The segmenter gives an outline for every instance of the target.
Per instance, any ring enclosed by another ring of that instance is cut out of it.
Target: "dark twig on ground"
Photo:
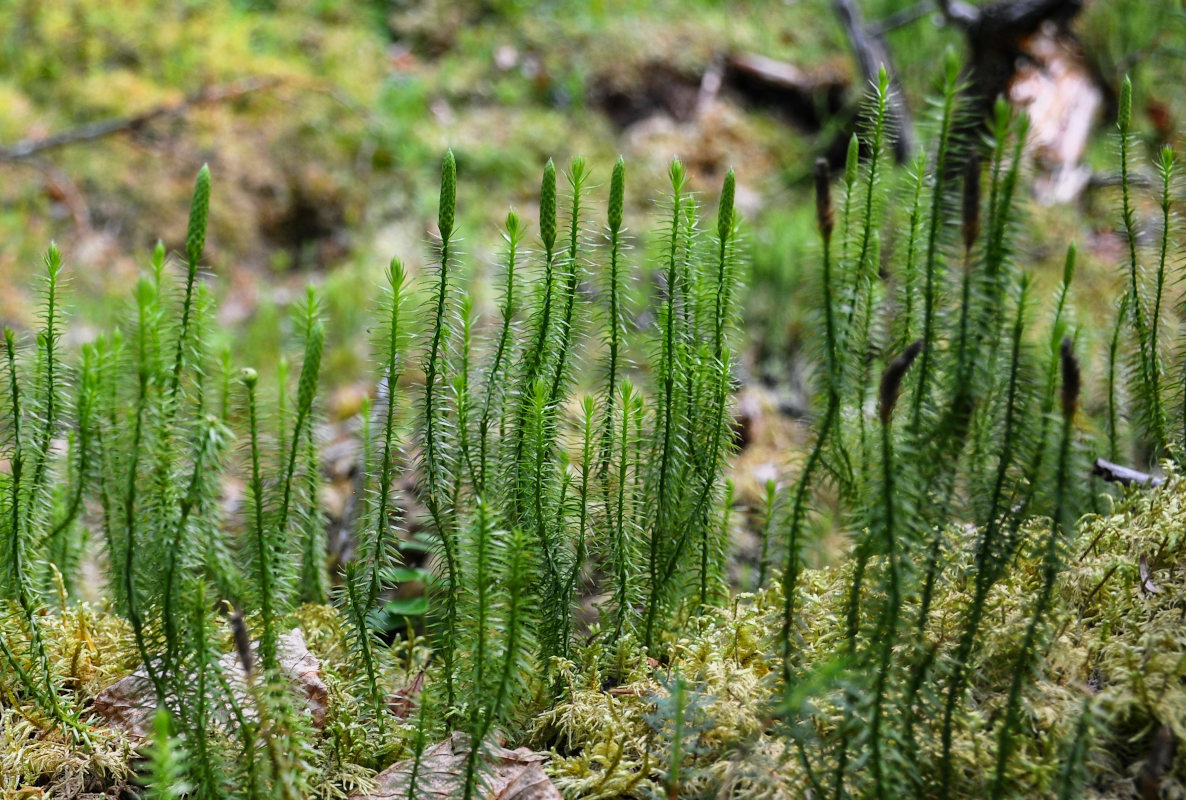
[[[74,144],[92,141],[123,132],[134,132],[159,119],[182,116],[195,107],[233,100],[254,92],[274,88],[282,82],[279,78],[248,77],[225,84],[205,87],[188,95],[178,102],[156,106],[138,114],[100,120],[44,137],[25,139],[7,147],[0,147],[0,162],[16,162],[29,160],[48,151]]]
[[[913,122],[896,77],[897,73],[887,45],[879,33],[873,33],[865,23],[859,8],[854,0],[832,0],[835,10],[845,30],[857,61],[860,72],[866,83],[876,84],[880,70],[883,66],[890,77],[893,89],[890,94],[887,118],[890,129],[894,132],[893,151],[896,162],[901,164],[909,160],[918,149],[913,127]]]

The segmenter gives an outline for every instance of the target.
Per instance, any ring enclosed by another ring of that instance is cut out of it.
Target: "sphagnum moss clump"
[[[459,280],[457,190],[466,162],[449,151],[443,160],[437,256],[419,311],[401,262],[393,260],[376,316],[377,400],[366,409],[355,560],[330,572],[318,508],[318,381],[326,334],[312,291],[296,315],[300,366],[280,368],[277,400],[250,365],[211,351],[212,299],[199,278],[214,184],[204,167],[195,185],[180,282],[158,246],[126,324],[72,355],[63,348],[66,261],[55,247],[47,253],[40,330],[4,333],[0,450],[0,788],[65,798],[142,783],[151,797],[276,798],[364,796],[389,778],[412,798],[440,779],[426,755],[445,738],[466,748],[448,790],[461,799],[486,796],[492,747],[502,741],[551,752],[545,769],[566,798],[1055,797],[1182,796],[1186,791],[1186,666],[1182,454],[1183,365],[1166,345],[1177,246],[1165,224],[1148,287],[1135,235],[1108,355],[1107,420],[1090,426],[1080,364],[1091,352],[1068,322],[1075,253],[1071,246],[1049,323],[1036,333],[1033,284],[1016,266],[1024,122],[999,103],[982,142],[960,141],[959,65],[949,58],[940,88],[936,147],[902,175],[886,164],[890,82],[882,76],[869,107],[869,137],[852,141],[838,193],[824,161],[814,171],[820,241],[819,415],[804,467],[789,487],[769,483],[762,516],[762,554],[756,591],[737,595],[725,583],[733,498],[728,470],[741,241],[734,172],[726,174],[714,220],[702,221],[687,169],[676,159],[655,240],[654,329],[639,329],[629,286],[638,264],[626,241],[625,161],[613,165],[603,207],[596,169],[575,158],[561,198],[553,162],[543,168],[537,252],[526,221],[508,213],[499,319],[484,324]],[[408,575],[402,513],[413,498],[428,510],[428,624],[393,638],[375,613],[384,593]],[[1108,515],[1086,516],[1085,452],[1169,456],[1161,488],[1129,490]],[[853,555],[838,566],[809,570],[802,559],[821,488],[839,502]],[[284,655],[296,635],[319,661],[318,714],[293,688]],[[121,727],[102,718],[97,697],[129,674],[146,715]],[[103,573],[107,605],[90,607],[77,596],[83,565]],[[1161,221],[1172,219],[1174,157],[1161,153]],[[1128,170],[1132,91],[1121,95],[1121,161]],[[1139,223],[1124,180],[1121,221],[1131,234]],[[1138,378],[1130,410],[1115,389],[1128,370]],[[576,623],[584,594],[600,594],[592,623]],[[237,506],[223,497],[233,482],[246,488]],[[408,386],[409,363],[419,363],[424,378]]]

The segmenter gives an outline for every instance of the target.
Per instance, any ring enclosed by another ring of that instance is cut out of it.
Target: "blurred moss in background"
[[[434,216],[439,153],[454,147],[462,176],[458,206],[467,270],[489,276],[505,198],[514,198],[528,221],[541,163],[584,153],[602,186],[618,152],[629,166],[627,225],[641,231],[670,156],[678,154],[689,167],[693,187],[712,195],[728,167],[736,167],[751,264],[748,328],[751,372],[772,382],[787,380],[811,312],[802,269],[814,247],[807,174],[813,158],[851,130],[864,86],[831,0],[630,2],[622,0],[484,1],[210,0],[0,0],[0,321],[28,324],[33,271],[47,242],[56,239],[65,254],[79,320],[108,326],[159,235],[171,252],[181,249],[191,177],[207,161],[215,177],[206,278],[222,299],[223,330],[262,364],[288,334],[286,307],[310,281],[321,286],[332,332],[326,363],[330,382],[358,381],[368,358],[362,326],[383,266],[397,254],[415,271],[424,258]],[[1183,13],[1180,3],[1090,0],[1072,24],[1101,86],[1117,86],[1123,73],[1133,73],[1138,97],[1150,98],[1140,123],[1150,145],[1178,138],[1183,114]],[[885,31],[907,101],[921,125],[944,48],[963,48],[963,38],[932,6],[904,0],[862,0],[859,5],[871,27],[908,18]],[[1052,207],[1026,236],[1033,261],[1058,263],[1067,238],[1082,242],[1087,275],[1113,264],[1115,219],[1096,218],[1090,194],[1071,207]],[[804,107],[770,100],[727,81],[730,58],[760,56],[793,66],[818,90]],[[1104,109],[1086,160],[1090,167],[1109,169],[1111,112]],[[1084,292],[1110,298],[1110,278],[1087,278]],[[645,259],[646,242],[636,242],[632,258]],[[605,209],[594,207],[595,232]],[[490,297],[477,297],[488,318]]]

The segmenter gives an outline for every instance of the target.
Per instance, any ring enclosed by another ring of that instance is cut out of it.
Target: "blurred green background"
[[[865,86],[831,0],[766,2],[573,0],[534,3],[500,0],[348,2],[337,0],[0,0],[0,322],[28,326],[41,252],[54,239],[67,256],[78,339],[113,322],[158,237],[174,252],[182,245],[192,177],[208,161],[215,177],[206,277],[220,300],[223,333],[265,369],[288,334],[285,307],[309,283],[319,285],[330,320],[329,380],[336,384],[367,380],[366,320],[383,267],[396,255],[416,271],[424,261],[435,216],[440,154],[451,146],[459,157],[459,227],[479,309],[488,306],[500,222],[509,205],[533,222],[539,171],[549,156],[560,165],[584,153],[603,187],[619,152],[628,160],[628,226],[645,231],[670,157],[682,157],[705,203],[712,203],[725,170],[735,167],[748,244],[747,361],[751,374],[785,381],[812,315],[804,281],[816,247],[807,176],[813,159],[846,137]],[[1055,282],[1067,240],[1078,239],[1084,256],[1079,302],[1109,315],[1118,242],[1112,194],[1114,93],[1126,71],[1133,75],[1146,148],[1182,139],[1186,29],[1180,0],[1088,0],[1070,28],[1104,100],[1084,162],[1101,179],[1068,203],[1035,206],[1023,235],[1025,259]],[[871,28],[896,18],[910,20],[886,33],[907,103],[922,126],[944,48],[965,49],[965,38],[930,5],[904,0],[859,0]],[[813,90],[797,105],[753,91],[731,77],[730,58],[759,55],[793,66]],[[14,148],[115,121],[117,132],[20,155]],[[647,243],[637,240],[633,256],[644,266]],[[592,211],[597,225],[605,211],[600,193]]]

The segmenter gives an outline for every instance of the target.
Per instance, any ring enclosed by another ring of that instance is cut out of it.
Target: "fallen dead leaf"
[[[509,750],[487,740],[481,758],[484,768],[483,784],[477,796],[481,800],[562,800],[562,796],[543,771],[541,764],[548,756],[523,748]],[[453,799],[463,796],[466,763],[470,752],[468,735],[456,731],[447,739],[426,750],[421,758],[414,795],[416,800]],[[356,792],[349,796],[351,800],[404,800],[408,797],[414,761],[410,759],[394,764],[376,777],[376,788],[368,794]]]
[[[1142,589],[1149,594],[1160,594],[1162,590],[1151,578],[1151,572],[1148,563],[1146,554],[1140,555],[1139,570]]]
[[[1177,746],[1177,740],[1169,725],[1162,725],[1157,731],[1150,746],[1150,751],[1136,778],[1136,787],[1142,800],[1160,800],[1164,777],[1172,767]]]
[[[406,719],[417,705],[417,698],[421,692],[425,677],[425,671],[421,669],[408,685],[391,696],[388,701],[388,708],[398,719]]]
[[[151,734],[156,706],[153,687],[149,682],[146,670],[141,666],[137,671],[106,688],[94,699],[94,709],[112,725],[138,737],[146,738]],[[298,627],[278,639],[280,668],[284,676],[304,700],[304,708],[310,715],[313,726],[319,729],[324,726],[328,712],[328,688],[320,676],[320,662],[307,648],[303,633]],[[243,669],[234,651],[221,657],[218,664],[242,704],[246,705],[246,686]],[[258,644],[252,644],[252,653],[258,649]],[[243,713],[251,713],[251,708],[245,708]]]

